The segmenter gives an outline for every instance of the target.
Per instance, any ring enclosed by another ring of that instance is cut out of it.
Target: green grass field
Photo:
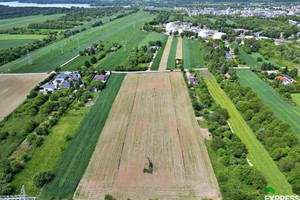
[[[140,47],[144,45],[147,45],[148,47],[148,42],[151,41],[159,41],[157,40],[163,41],[166,37],[167,39],[167,36],[162,34],[157,33],[149,32],[147,36],[140,42],[138,46]]]
[[[296,106],[300,106],[300,94],[298,93],[296,94],[291,94],[293,101],[298,105]]]
[[[230,119],[228,120],[235,134],[237,134],[245,145],[249,151],[248,156],[253,165],[262,173],[268,182],[268,186],[269,186],[275,189],[277,195],[285,195],[292,194],[292,190],[290,185],[287,181],[285,177],[280,171],[268,153],[263,146],[258,140],[253,132],[236,108],[235,106],[220,87],[213,76],[207,71],[200,71],[200,74],[203,76],[214,99],[220,106],[227,109],[229,113]]]
[[[251,67],[255,67],[255,66],[257,67],[261,66],[264,62],[266,63],[270,63],[274,65],[274,66],[281,67],[278,64],[270,60],[265,60],[261,54],[256,52],[256,53],[247,54],[243,49],[239,47],[239,56],[244,60],[245,60],[247,66]],[[259,57],[260,57],[264,60],[262,62],[258,62],[257,59]],[[238,45],[231,45],[231,48],[234,48]]]
[[[213,23],[217,22],[215,21],[217,20],[213,18],[209,18],[209,22],[210,21]]]
[[[19,190],[23,184],[26,185],[26,193],[35,197],[40,189],[33,184],[33,179],[36,173],[47,170],[53,171],[63,152],[61,149],[65,149],[70,142],[66,141],[66,136],[68,135],[72,137],[82,121],[88,113],[91,107],[83,107],[76,111],[71,110],[66,113],[51,130],[48,136],[46,136],[42,146],[36,149],[30,158],[28,162],[25,163],[24,168],[21,172],[16,174],[14,177],[12,184],[13,187]]]
[[[183,39],[183,46],[182,44],[183,52],[183,60],[184,68],[203,68],[205,67],[204,60],[200,51],[200,48],[199,41],[186,39]]]
[[[10,29],[15,27],[16,28],[23,28],[28,26],[29,24],[34,23],[41,23],[46,21],[47,20],[56,20],[65,14],[56,14],[54,15],[44,15],[46,16],[41,15],[37,15],[25,17],[16,18],[6,19],[1,19],[0,22],[0,30]]]
[[[0,34],[0,49],[2,49],[14,47],[28,43],[38,39],[41,39],[45,37],[44,35],[21,35],[13,34],[15,35],[7,34]]]
[[[292,129],[294,134],[300,139],[300,122],[299,124],[300,116],[300,108],[296,107],[294,107],[283,100],[278,94],[276,90],[275,90],[265,82],[262,80],[254,73],[249,70],[243,69],[239,70],[236,70],[241,85],[242,85],[251,87],[258,95],[267,106],[269,106],[276,116],[290,125]]]
[[[124,78],[126,74],[112,74],[108,81],[105,89],[101,93],[89,113],[84,119],[74,134],[74,136],[70,144],[64,152],[54,170],[54,178],[44,186],[40,197],[47,198],[52,197],[67,198],[71,198],[88,164],[93,152],[102,129],[105,123],[111,107],[118,92]]]
[[[166,35],[162,41],[162,46],[158,53],[157,54],[155,59],[151,67],[151,70],[158,70],[161,60],[166,44],[168,38]]]
[[[226,23],[230,25],[235,24],[232,20],[228,20],[227,18]]]
[[[128,49],[130,49],[130,45],[137,45],[142,40],[144,36],[141,36],[140,41],[135,41],[134,37],[138,34],[132,35],[134,31],[139,28],[133,29],[135,23],[136,25],[139,21],[142,25],[147,18],[149,19],[150,14],[145,12],[140,12],[106,23],[104,25],[86,30],[86,31],[76,34],[73,38],[71,37],[55,42],[45,47],[39,49],[31,53],[31,58],[34,64],[29,66],[28,61],[26,56],[23,56],[19,59],[7,64],[0,67],[0,72],[7,72],[8,69],[11,69],[11,72],[19,73],[28,72],[44,72],[51,71],[57,66],[59,66],[78,55],[78,44],[77,37],[80,45],[80,50],[86,48],[90,46],[94,43],[99,41],[107,39],[112,42],[120,42],[124,36],[124,33],[128,30],[127,34],[125,34],[126,37],[130,37],[131,41],[127,43]],[[59,46],[63,45],[64,53],[62,56]],[[120,40],[114,41],[114,38],[110,36],[114,36]],[[125,59],[129,54],[128,50],[125,54]],[[118,51],[114,54],[119,54],[123,51]],[[147,33],[141,32],[145,34]]]
[[[178,39],[177,37],[173,37],[171,46],[168,58],[167,65],[167,69],[174,69],[175,67],[175,58],[177,49],[177,45]]]

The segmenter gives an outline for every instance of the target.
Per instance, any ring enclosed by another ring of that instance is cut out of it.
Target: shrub
[[[263,61],[261,57],[258,57],[257,60],[258,62],[262,62]]]
[[[50,180],[53,174],[49,171],[43,171],[38,173],[34,176],[33,180],[34,184],[34,185],[38,187],[42,187],[44,184]]]

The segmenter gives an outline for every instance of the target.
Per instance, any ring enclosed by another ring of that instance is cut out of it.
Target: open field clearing
[[[46,136],[42,146],[41,146],[34,151],[28,162],[23,165],[23,170],[15,175],[12,184],[15,188],[20,189],[22,185],[26,185],[26,193],[29,195],[36,196],[40,189],[34,185],[33,180],[34,176],[39,172],[48,170],[53,171],[56,165],[61,157],[63,152],[61,149],[66,149],[70,142],[71,141],[66,141],[66,136],[68,135],[72,138],[80,124],[88,113],[91,107],[82,107],[77,111],[71,110],[66,113],[51,130],[48,136]],[[18,148],[13,154],[13,156],[18,153]]]
[[[78,37],[80,48],[81,50],[90,46],[94,43],[100,40],[104,40],[109,37],[115,34],[120,32],[124,35],[123,30],[129,27],[133,27],[136,22],[143,20],[149,19],[149,14],[145,12],[140,12],[109,22],[105,23],[104,25],[86,30],[77,34],[73,37],[67,38],[53,43],[37,50],[31,53],[31,57],[33,62],[33,66],[28,64],[27,56],[24,56],[19,59],[2,66],[0,66],[0,71],[5,73],[9,69],[14,72],[42,72],[51,71],[57,66],[59,66],[78,55],[78,43],[77,39]],[[60,45],[63,45],[64,53],[65,54],[61,55]]]
[[[173,36],[169,36],[168,39],[168,40],[164,49],[164,50],[161,60],[159,67],[159,70],[163,70],[167,69],[168,59],[170,51],[173,38]]]
[[[157,54],[153,63],[151,67],[151,70],[158,70],[161,60],[163,54],[167,41],[167,37],[166,35],[162,41],[162,45],[161,48]]]
[[[57,14],[53,15],[37,15],[25,17],[16,18],[6,19],[1,19],[0,22],[0,29],[2,30],[14,28],[20,28],[27,27],[29,24],[34,23],[41,23],[46,21],[47,20],[56,20],[60,18],[62,16],[64,16],[64,14]]]
[[[194,115],[188,92],[181,73],[167,73],[128,74],[125,79],[117,96],[102,132],[88,167],[78,187],[75,198],[82,199],[103,199],[104,195],[108,193],[119,199],[124,199],[128,197],[134,199],[147,199],[151,198],[166,199],[200,199],[204,197],[218,199],[218,186],[202,136]],[[153,164],[153,174],[142,173],[148,156]]]
[[[229,121],[233,131],[242,141],[246,146],[249,152],[248,157],[253,165],[263,174],[267,181],[269,186],[275,189],[277,195],[285,195],[292,194],[292,190],[290,185],[287,181],[285,177],[280,171],[268,153],[247,124],[235,106],[220,87],[213,76],[206,70],[201,70],[200,73],[204,78],[213,97],[218,104],[222,107],[227,109],[230,117]]]
[[[274,89],[265,82],[262,80],[254,73],[249,70],[243,69],[240,70],[236,70],[241,85],[248,86],[252,88],[258,95],[264,103],[265,104],[271,108],[271,109],[277,117],[286,122],[290,125],[294,134],[300,139],[300,108],[292,106],[282,99]]]
[[[156,41],[160,40],[160,41],[164,40],[167,36],[162,34],[151,32],[149,32],[145,38],[140,42],[138,46],[140,47],[144,45],[147,45],[148,47],[148,42],[151,41]]]
[[[102,129],[106,121],[108,114],[124,78],[125,74],[113,74],[108,81],[105,89],[100,94],[95,103],[74,134],[74,136],[70,144],[63,153],[59,161],[54,170],[54,178],[44,186],[41,195],[43,198],[56,197],[65,198],[63,199],[71,198],[82,176],[85,171],[93,152]]]
[[[167,69],[174,69],[175,67],[175,59],[176,55],[177,47],[178,38],[176,37],[174,37],[170,48],[169,53],[167,57]]]
[[[293,101],[298,105],[296,106],[300,106],[300,94],[298,93],[296,94],[291,94]]]
[[[32,89],[40,82],[45,79],[48,75],[46,74],[37,74],[35,75],[32,74],[28,75],[0,75],[0,111],[1,109],[0,116],[0,121],[7,115],[11,112],[16,108],[25,100],[31,89]]]
[[[261,54],[259,53],[255,53],[247,54],[243,49],[239,47],[239,56],[244,60],[245,60],[247,66],[251,67],[255,67],[255,66],[259,67],[260,66],[264,63],[270,63],[274,65],[274,66],[281,67],[278,64],[270,60],[265,60]],[[258,62],[257,59],[259,57],[261,57],[263,61],[262,62]],[[234,48],[238,46],[239,45],[231,45],[230,47],[234,49]]]
[[[200,47],[199,42],[195,40],[183,39],[183,61],[184,68],[203,68],[205,67],[204,63],[204,60],[200,51]]]
[[[182,39],[180,36],[178,39],[176,53],[176,59],[182,59]]]
[[[16,34],[12,35],[8,34],[0,34],[0,49],[2,49],[14,47],[31,42],[35,40],[44,38],[46,36],[42,35],[20,35]]]

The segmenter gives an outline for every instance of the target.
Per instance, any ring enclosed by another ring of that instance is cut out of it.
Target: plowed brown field
[[[204,197],[218,199],[218,186],[200,130],[194,116],[188,92],[181,73],[174,72],[166,73],[128,74],[125,78],[108,117],[106,124],[99,138],[97,145],[87,169],[77,189],[75,197],[79,199],[102,199],[108,192],[118,199],[147,199],[151,198],[168,199],[200,199]],[[148,156],[153,163],[154,169],[152,174],[142,173]]]
[[[25,100],[31,89],[32,89],[40,82],[45,79],[48,75],[46,74],[36,74],[25,75],[27,74],[21,75],[10,75],[2,74],[4,75],[0,75],[0,121],[7,115],[11,112],[16,108]]]

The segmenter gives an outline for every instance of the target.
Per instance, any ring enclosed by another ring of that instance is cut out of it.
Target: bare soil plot
[[[165,47],[161,60],[159,67],[159,70],[166,70],[167,66],[168,58],[170,51],[173,38],[173,36],[169,36],[168,39],[168,40]]]
[[[178,39],[177,46],[176,55],[176,59],[182,59],[182,39],[180,36]]]
[[[47,74],[40,74],[18,75],[6,75],[0,74],[0,121],[7,115],[20,105],[26,98],[32,88],[34,87],[48,76]]]
[[[218,184],[212,168],[205,144],[198,125],[195,119],[187,90],[181,73],[172,73],[130,74],[126,76],[108,117],[88,167],[78,187],[75,195],[76,199],[102,199],[108,192],[118,199],[124,199],[128,197],[134,199],[148,199],[152,198],[165,199],[201,199],[205,197],[218,199]],[[148,156],[153,163],[153,174],[142,173]]]

